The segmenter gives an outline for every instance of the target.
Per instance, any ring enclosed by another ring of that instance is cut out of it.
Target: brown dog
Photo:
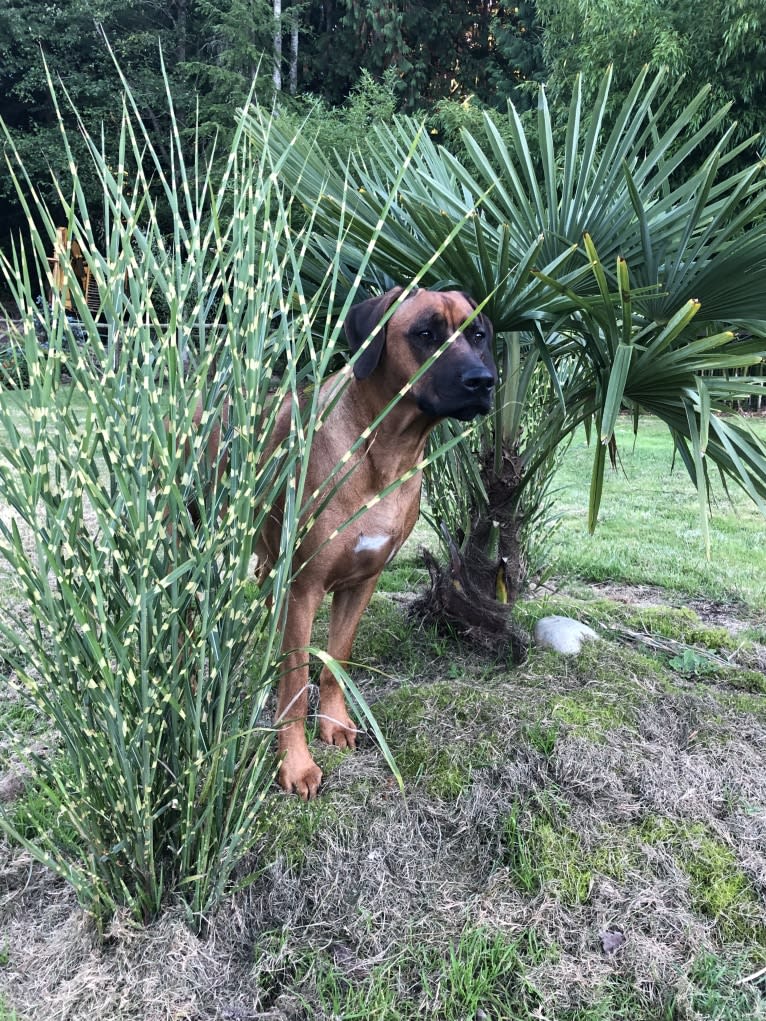
[[[381,412],[424,363],[454,334],[453,340],[348,460],[351,471],[299,546],[293,564],[294,581],[290,593],[283,642],[286,657],[277,697],[278,746],[282,757],[278,780],[283,788],[309,798],[317,793],[322,774],[309,753],[306,737],[308,666],[305,649],[309,645],[314,618],[326,593],[333,592],[327,653],[342,663],[348,661],[357,626],[385,565],[393,558],[413,528],[419,514],[421,481],[419,472],[377,503],[375,497],[421,461],[428,434],[441,418],[452,417],[466,421],[489,411],[497,375],[492,356],[492,324],[480,312],[466,324],[478,306],[464,293],[416,290],[404,300],[354,363],[354,376],[315,435],[307,471],[306,492],[314,492]],[[356,729],[347,712],[341,687],[326,667],[320,674],[320,738],[341,748],[354,748]],[[343,325],[352,353],[359,350],[403,291],[400,287],[352,307]],[[262,534],[259,555],[267,569],[279,550],[281,520],[275,515]],[[290,406],[286,404],[278,419],[274,438],[277,443],[290,427]],[[334,531],[372,500],[373,506],[328,542]],[[320,390],[320,403],[338,384],[333,376]]]

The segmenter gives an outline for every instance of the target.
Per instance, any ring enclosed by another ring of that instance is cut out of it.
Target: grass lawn
[[[591,538],[585,528],[591,452],[577,440],[561,466],[557,507],[561,512],[549,584],[515,609],[530,629],[539,616],[561,612],[587,621],[603,636],[572,659],[534,648],[523,666],[477,653],[406,619],[407,596],[424,577],[412,543],[387,572],[358,633],[355,675],[378,718],[405,780],[403,795],[370,740],[353,754],[314,745],[326,778],[320,798],[308,805],[274,790],[267,803],[261,845],[247,880],[196,938],[179,908],[171,903],[159,923],[138,931],[118,916],[103,940],[83,918],[69,889],[15,848],[0,843],[0,1021],[56,1019],[230,1021],[615,1021],[734,1021],[766,1017],[766,604],[763,520],[736,493],[733,507],[715,490],[711,561],[704,560],[695,492],[681,470],[670,475],[670,446],[664,430],[646,421],[634,450],[627,422],[617,432],[624,472],[607,479],[599,529]],[[3,730],[25,729],[40,742],[40,724],[8,697],[0,701]],[[24,813],[28,796],[16,786],[5,810]]]
[[[623,416],[616,429],[620,463],[616,471],[607,470],[598,527],[591,537],[587,530],[588,495],[593,449],[586,444],[584,430],[578,433],[557,476],[556,510],[561,514],[561,525],[555,540],[554,569],[557,574],[579,577],[586,581],[657,585],[681,594],[728,603],[741,603],[752,609],[766,610],[766,520],[741,489],[725,490],[713,467],[710,506],[711,558],[706,560],[697,495],[680,460],[673,466],[673,452],[667,428],[656,419],[642,419],[634,442],[631,420]],[[766,419],[749,419],[752,430],[763,439],[766,435]]]

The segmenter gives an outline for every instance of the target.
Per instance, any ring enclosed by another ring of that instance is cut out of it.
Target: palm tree
[[[370,142],[344,166],[312,145],[309,122],[296,133],[285,126],[265,132],[259,110],[247,115],[250,133],[270,145],[274,168],[301,202],[317,212],[315,254],[320,265],[330,239],[343,235],[344,270],[352,280],[379,234],[364,276],[371,287],[417,279],[430,287],[462,287],[482,302],[496,329],[496,357],[501,371],[494,415],[439,465],[439,483],[430,485],[433,511],[448,553],[446,567],[432,563],[431,608],[494,640],[508,637],[508,606],[516,599],[524,573],[524,533],[538,512],[556,452],[581,423],[595,436],[589,519],[591,529],[596,526],[607,454],[616,462],[614,427],[619,412],[628,409],[638,430],[642,411],[666,422],[678,454],[698,489],[706,544],[709,465],[740,486],[766,512],[766,449],[743,424],[717,415],[763,383],[730,374],[732,369],[754,365],[766,355],[766,177],[761,161],[746,163],[755,139],[733,145],[727,106],[693,129],[707,89],[674,120],[667,116],[673,88],[643,72],[618,110],[609,105],[610,72],[606,73],[593,109],[585,110],[576,84],[558,145],[552,115],[541,87],[535,125],[528,131],[512,104],[503,118],[486,115],[481,132],[463,132],[464,160],[435,145],[420,124],[405,118],[378,128]]]

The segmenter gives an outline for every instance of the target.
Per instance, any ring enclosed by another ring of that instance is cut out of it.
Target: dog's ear
[[[487,335],[490,345],[493,339],[494,333],[494,328],[490,319],[481,311],[474,319],[473,322],[476,322],[479,326]],[[466,299],[472,309],[478,308],[478,302],[465,292],[461,292],[462,296]]]
[[[344,329],[352,354],[359,350],[386,313],[402,292],[404,288],[396,287],[378,297],[366,300],[351,307],[344,321]],[[354,374],[357,379],[365,379],[372,373],[379,363],[384,349],[386,337],[386,327],[383,327],[370,342],[366,348],[354,363]]]

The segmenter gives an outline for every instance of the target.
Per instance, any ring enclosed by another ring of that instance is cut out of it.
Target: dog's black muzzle
[[[434,380],[435,384],[432,392],[423,393],[418,400],[418,405],[424,413],[437,418],[451,417],[463,421],[468,421],[478,416],[486,414],[491,410],[493,393],[496,378],[494,373],[484,365],[474,365],[461,371],[458,375],[447,380]]]

